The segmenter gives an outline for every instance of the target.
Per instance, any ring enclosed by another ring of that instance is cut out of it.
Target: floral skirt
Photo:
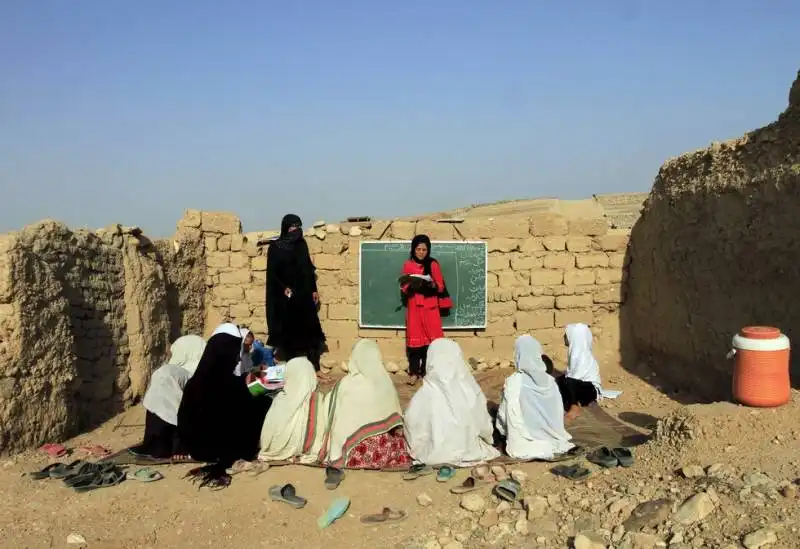
[[[412,461],[406,449],[405,440],[402,435],[394,435],[387,432],[364,439],[350,453],[347,458],[345,467],[355,469],[403,469],[409,467]]]

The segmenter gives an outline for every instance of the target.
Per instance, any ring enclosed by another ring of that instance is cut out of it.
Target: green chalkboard
[[[365,328],[388,328],[401,329],[405,327],[405,310],[402,306],[398,281],[404,261],[410,257],[410,241],[362,241],[360,245],[360,279],[359,324]],[[486,327],[487,280],[487,248],[485,242],[434,241],[432,245],[433,257],[440,263],[448,290],[454,302],[454,306],[449,315],[442,317],[444,329],[478,329]]]

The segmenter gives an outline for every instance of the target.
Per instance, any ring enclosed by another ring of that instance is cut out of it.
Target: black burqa
[[[238,459],[252,460],[258,450],[259,436],[265,413],[250,393],[241,377],[235,375],[234,370],[240,358],[242,338],[223,333],[212,336],[208,341],[197,368],[184,390],[178,412],[178,432],[181,442],[193,459],[212,464],[192,471],[189,475],[203,480],[201,485],[224,486],[231,482],[225,471]]]
[[[267,255],[266,312],[269,336],[267,344],[280,350],[285,360],[302,355],[307,356],[317,370],[319,369],[319,358],[325,338],[318,316],[317,306],[313,297],[317,290],[315,271],[307,245],[302,234],[300,217],[290,213],[283,218],[281,226],[281,234],[269,247]],[[291,298],[284,295],[287,288],[291,289]]]

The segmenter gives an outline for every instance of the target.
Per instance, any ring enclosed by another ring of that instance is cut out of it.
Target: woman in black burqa
[[[289,214],[282,219],[280,236],[270,244],[267,255],[266,311],[269,336],[267,344],[278,349],[284,361],[304,354],[319,372],[320,366],[320,357],[325,338],[318,316],[319,296],[317,290],[315,271],[306,242],[303,237],[301,220],[297,215]]]
[[[243,340],[237,326],[229,325],[225,332],[213,335],[208,341],[195,373],[185,387],[178,411],[178,431],[180,439],[193,459],[209,464],[190,471],[187,476],[201,482],[200,487],[224,488],[232,479],[225,471],[239,459],[252,460],[257,453],[260,431],[266,412],[265,406],[251,395],[245,383],[234,372],[240,358]]]

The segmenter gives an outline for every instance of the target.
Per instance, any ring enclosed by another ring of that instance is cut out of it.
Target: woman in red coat
[[[452,302],[447,294],[446,287],[439,263],[431,257],[431,242],[427,235],[418,235],[412,240],[410,258],[403,265],[401,289],[406,307],[406,337],[407,355],[409,363],[410,384],[414,384],[425,375],[427,349],[432,341],[443,337],[442,323],[440,309],[448,309],[452,307]],[[417,278],[412,275],[422,275],[431,279]]]

